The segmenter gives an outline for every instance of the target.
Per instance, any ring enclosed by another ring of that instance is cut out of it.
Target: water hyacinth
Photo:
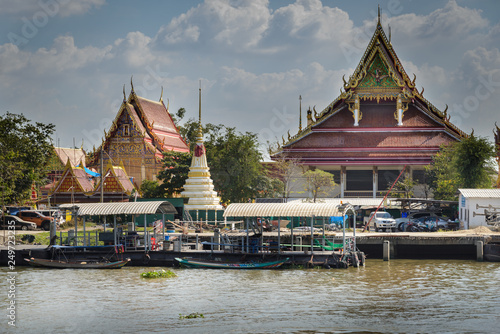
[[[168,278],[177,277],[177,275],[173,272],[169,270],[166,271],[163,269],[159,271],[151,271],[142,273],[139,275],[143,278]]]

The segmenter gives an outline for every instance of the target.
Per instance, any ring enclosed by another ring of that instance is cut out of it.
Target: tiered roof
[[[124,167],[122,161],[119,166],[113,166],[109,160],[103,177],[104,181],[104,186],[103,193],[125,193],[130,196],[133,190],[134,190],[134,186],[127,174]],[[99,177],[95,188],[95,192],[101,193],[101,185]]]
[[[76,166],[80,164],[80,162],[86,163],[85,162],[85,152],[82,148],[78,149],[67,148],[59,147],[54,147],[54,150],[62,165],[65,165],[69,159],[72,166]]]
[[[276,152],[270,152],[272,158],[286,157],[299,159],[303,164],[320,165],[366,165],[375,164],[396,165],[409,163],[424,165],[430,163],[432,157],[439,149],[440,145],[458,141],[467,135],[451,123],[446,109],[442,112],[422,96],[425,89],[418,90],[415,83],[416,75],[411,80],[405,71],[382,27],[379,16],[375,31],[355,71],[344,83],[340,95],[318,114],[314,108],[308,111],[308,125],[294,136],[288,135],[288,140],[279,143]]]
[[[100,177],[93,177],[87,173],[80,162],[78,167],[74,167],[68,159],[65,169],[61,178],[53,187],[49,192],[52,201],[57,203],[78,202],[96,202],[100,200],[101,188]],[[134,187],[123,166],[122,161],[119,166],[114,166],[109,163],[106,168],[104,176],[104,187],[103,191],[106,201],[128,201],[128,198],[134,189]]]
[[[161,97],[159,101],[154,101],[138,96],[135,92],[132,84],[132,89],[127,99],[124,94],[124,99],[119,111],[108,132],[104,131],[105,137],[99,148],[93,150],[92,160],[89,163],[89,165],[95,164],[99,156],[98,152],[103,148],[108,148],[110,141],[118,132],[124,130],[119,126],[121,117],[127,117],[131,119],[132,125],[130,131],[142,137],[148,150],[154,153],[158,161],[161,161],[163,152],[170,150],[181,152],[189,152],[189,148],[180,135],[178,130],[168,110]]]

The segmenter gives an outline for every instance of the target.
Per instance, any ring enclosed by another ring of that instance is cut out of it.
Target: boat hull
[[[181,265],[188,268],[197,268],[220,269],[273,269],[281,267],[289,259],[280,260],[271,262],[257,263],[232,263],[216,262],[212,262],[190,259],[186,259],[174,258]]]
[[[58,268],[62,269],[66,268],[79,269],[118,269],[130,262],[130,259],[121,260],[121,261],[106,262],[84,261],[63,261],[43,259],[32,258],[26,259],[28,258],[24,259],[31,265],[36,266],[52,268]]]

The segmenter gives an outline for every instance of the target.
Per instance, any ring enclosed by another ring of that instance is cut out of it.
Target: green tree
[[[208,163],[214,184],[214,188],[219,194],[223,202],[247,202],[248,200],[257,196],[259,189],[259,177],[263,172],[263,168],[261,164],[262,156],[258,148],[257,135],[249,132],[243,133],[236,132],[234,128],[225,127],[224,125],[207,125],[208,135],[208,139],[205,143]]]
[[[283,183],[280,179],[271,177],[263,174],[258,176],[257,191],[256,197],[263,198],[276,198],[282,196],[284,187]]]
[[[433,191],[433,198],[439,200],[457,200],[457,193],[459,186],[459,177],[454,165],[455,152],[456,146],[454,145],[449,145],[447,146],[442,146],[437,154],[433,156],[431,164],[425,167],[426,174],[426,178],[428,185]]]
[[[329,190],[336,185],[333,179],[333,174],[317,169],[315,170],[309,170],[304,173],[304,176],[306,180],[306,189],[312,193],[313,197],[313,202],[316,202],[318,195],[323,194],[327,194]]]
[[[45,182],[46,175],[47,171],[46,167],[53,151],[52,144],[50,138],[54,131],[55,127],[53,124],[33,123],[24,116],[7,112],[6,114],[0,117],[0,185],[4,203],[17,203],[29,198],[29,191],[33,182],[41,184]]]
[[[144,180],[141,185],[140,187],[140,191],[142,195],[142,198],[163,198],[165,193],[164,188],[160,185],[158,181],[146,180]]]
[[[495,155],[494,146],[486,138],[476,137],[472,132],[471,136],[451,145],[441,147],[439,152],[434,156],[431,164],[426,167],[426,176],[429,187],[433,190],[435,199],[446,200],[457,200],[458,188],[491,188],[493,183],[490,176],[493,171],[492,159]]]
[[[164,152],[162,161],[164,168],[158,175],[158,179],[162,181],[162,184],[160,185],[161,193],[169,197],[170,197],[181,192],[188,176],[189,168],[191,163],[192,155],[188,153],[168,151]]]
[[[456,157],[454,161],[454,164],[460,179],[460,186],[464,188],[492,188],[492,181],[490,175],[492,175],[493,169],[492,160],[495,156],[495,146],[485,138],[477,136],[473,133],[467,138],[456,144]]]

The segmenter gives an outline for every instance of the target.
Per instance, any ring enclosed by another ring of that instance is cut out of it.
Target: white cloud
[[[30,57],[30,65],[39,73],[43,73],[51,71],[61,72],[67,70],[72,70],[81,68],[91,63],[96,63],[111,57],[111,46],[107,46],[103,48],[98,48],[90,46],[82,48],[77,48],[74,43],[74,40],[72,36],[60,36],[55,39],[53,45],[50,49],[40,48]]]
[[[116,48],[115,53],[119,55],[123,56],[125,63],[130,66],[135,67],[144,66],[151,63],[157,59],[153,54],[150,48],[151,38],[138,31],[128,33],[125,39],[120,39],[114,42]]]
[[[52,17],[58,15],[62,17],[66,17],[74,15],[82,15],[88,12],[93,8],[100,8],[105,2],[105,0],[21,0],[23,1],[15,0],[0,0],[0,13],[4,14],[25,15],[33,15],[38,12],[43,12]]]
[[[450,0],[445,6],[434,11],[428,15],[405,14],[389,18],[386,23],[390,24],[394,28],[397,33],[417,39],[424,38],[444,38],[449,39],[455,36],[462,36],[480,29],[488,28],[489,21],[481,16],[481,10],[474,9],[470,9],[466,7],[460,7],[455,0]]]
[[[0,45],[0,74],[4,74],[14,72],[21,69],[26,65],[28,61],[30,56],[28,52],[24,52],[19,50],[18,46],[10,43],[6,43],[8,44]]]
[[[308,40],[312,39],[321,42],[327,41],[330,43],[335,43],[345,39],[351,39],[351,35],[353,27],[353,22],[349,19],[349,15],[340,9],[324,6],[320,0],[297,0],[296,2],[285,7],[281,7],[273,13],[271,26],[275,31],[270,33],[279,32],[283,34],[299,40]]]
[[[195,43],[201,40],[205,43],[213,43],[217,46],[231,47],[234,51],[239,48],[248,49],[255,46],[260,40],[267,27],[270,15],[270,11],[268,7],[268,0],[243,1],[221,0],[207,0],[203,3],[176,18],[172,19],[168,25],[161,28],[157,35],[158,40],[170,44]]]

